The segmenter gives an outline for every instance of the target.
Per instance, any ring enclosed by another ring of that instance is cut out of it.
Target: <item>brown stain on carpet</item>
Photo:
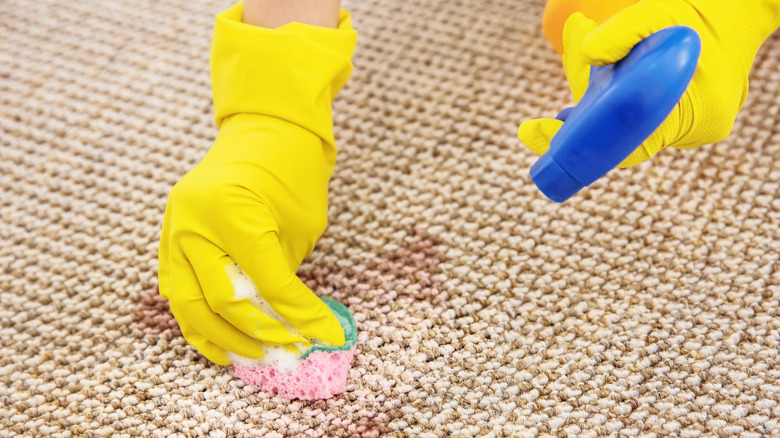
[[[443,257],[435,241],[418,235],[402,247],[361,264],[344,268],[332,267],[318,268],[310,272],[303,272],[298,275],[314,291],[331,288],[339,298],[346,301],[353,299],[359,300],[370,318],[381,315],[388,304],[396,304],[400,298],[415,301],[423,300],[432,305],[446,299],[447,295],[441,291],[441,270],[439,266]],[[391,432],[388,425],[392,420],[403,416],[399,409],[402,400],[390,400],[384,396],[388,381],[383,384],[362,382],[360,377],[352,377],[357,386],[329,400],[302,401],[292,401],[288,404],[268,403],[263,393],[250,394],[246,400],[252,405],[264,407],[263,412],[293,417],[293,422],[284,434],[300,435],[311,429],[329,436],[355,436],[373,438]],[[150,335],[154,338],[168,341],[181,336],[181,332],[170,310],[167,300],[161,297],[157,287],[140,292],[137,304],[133,312],[134,320],[132,327],[145,338]],[[345,405],[365,406],[366,398],[373,399],[372,409],[364,408],[350,412],[345,416],[333,415],[342,410]],[[372,363],[362,363],[363,372],[383,375],[383,370],[377,369]],[[257,427],[269,427],[260,418]],[[246,417],[245,422],[254,423],[255,419]]]
[[[356,296],[365,300],[372,299],[378,306],[402,296],[411,297],[418,300],[429,300],[436,303],[446,299],[446,294],[441,292],[440,264],[443,257],[434,240],[417,235],[413,240],[403,247],[364,263],[346,268],[324,267],[300,275],[301,279],[313,290],[324,288],[333,288],[348,298]]]
[[[145,335],[153,335],[168,340],[182,335],[177,323],[170,310],[168,301],[160,296],[157,287],[142,291],[139,295],[139,299],[133,313],[134,321],[132,326],[141,332]]]

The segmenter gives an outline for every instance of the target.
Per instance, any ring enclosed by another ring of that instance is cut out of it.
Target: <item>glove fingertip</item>
[[[212,362],[222,366],[229,366],[231,362],[228,357],[226,351],[213,343],[204,338],[185,336],[188,342],[205,357]]]
[[[329,315],[324,315],[323,321],[318,321],[315,326],[310,328],[311,331],[319,334],[318,339],[319,339],[329,345],[334,346],[343,346],[346,341],[343,328],[342,328],[341,324],[329,308],[328,311]]]
[[[544,154],[550,148],[550,142],[562,125],[562,121],[554,119],[533,119],[522,123],[518,129],[518,137],[525,146],[532,151],[540,155]]]
[[[571,14],[566,20],[564,24],[563,34],[564,36],[564,41],[566,41],[568,36],[584,22],[589,21],[593,21],[588,18],[584,13],[578,11]]]
[[[230,366],[231,362],[227,357],[226,353],[223,350],[223,352],[208,356],[206,356],[207,358],[208,359],[218,365],[223,366]]]

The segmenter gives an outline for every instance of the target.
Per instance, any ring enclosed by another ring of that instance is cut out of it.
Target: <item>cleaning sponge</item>
[[[266,356],[261,361],[249,361],[239,357],[232,356],[234,374],[248,384],[261,390],[274,393],[284,398],[308,400],[327,398],[344,391],[348,372],[356,350],[357,332],[355,321],[348,310],[343,304],[328,298],[321,298],[330,307],[344,330],[345,342],[343,346],[333,346],[313,345],[297,358],[281,347],[274,349],[266,349]]]

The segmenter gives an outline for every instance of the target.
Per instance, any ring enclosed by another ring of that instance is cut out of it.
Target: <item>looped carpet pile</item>
[[[185,342],[156,292],[157,244],[167,191],[206,153],[214,137],[207,61],[213,15],[230,4],[222,0],[98,1],[0,0],[0,433],[0,437],[280,436],[641,436],[780,436],[780,312],[780,131],[780,35],[773,36],[757,56],[749,99],[727,141],[689,151],[666,150],[649,163],[612,173],[562,206],[546,200],[531,183],[527,171],[536,158],[515,139],[516,126],[528,117],[553,116],[571,102],[559,60],[540,34],[543,0],[343,1],[360,33],[354,75],[335,104],[335,134],[341,149],[330,191],[330,226],[298,274],[318,293],[347,304],[358,325],[359,345],[344,393],[326,401],[292,402],[247,387],[226,368],[210,364]]]

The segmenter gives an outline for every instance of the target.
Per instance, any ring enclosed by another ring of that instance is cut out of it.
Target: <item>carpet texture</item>
[[[330,191],[330,226],[298,274],[318,293],[347,304],[358,324],[359,344],[345,393],[326,401],[290,402],[247,387],[226,367],[213,366],[185,342],[156,292],[157,246],[166,196],[171,186],[199,161],[214,139],[207,59],[213,15],[230,4],[221,0],[98,1],[0,0],[0,437],[280,436],[681,436],[780,436],[780,260],[780,35],[775,35],[760,52],[752,74],[751,94],[730,138],[718,144],[688,151],[664,151],[650,163],[612,173],[562,206],[547,201],[530,182],[527,171],[536,158],[515,139],[517,124],[530,117],[554,115],[571,101],[558,59],[540,34],[543,0],[344,1],[360,34],[352,79],[335,104],[335,134],[341,149]]]

